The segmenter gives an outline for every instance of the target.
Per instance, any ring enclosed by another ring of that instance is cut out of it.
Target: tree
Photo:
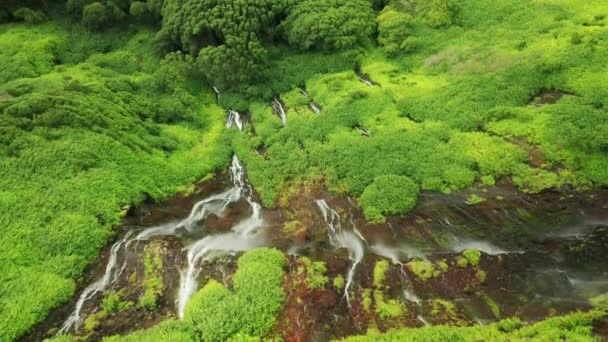
[[[108,10],[101,2],[95,2],[91,4],[84,7],[83,12],[82,21],[85,26],[90,29],[99,29],[108,21],[109,17]]]
[[[375,30],[374,12],[370,0],[303,0],[293,7],[283,24],[290,45],[294,46],[302,50],[314,49],[327,50],[336,50],[347,49],[366,42]]]
[[[408,14],[394,10],[387,6],[378,17],[378,43],[390,54],[395,54],[401,52],[412,52],[416,47],[416,38],[411,36],[412,24],[413,18]]]
[[[258,0],[254,1],[236,0],[167,0],[162,8],[163,20],[162,29],[157,35],[157,42],[164,48],[173,49],[177,48],[187,51],[194,56],[198,56],[197,62],[201,71],[218,87],[232,87],[251,82],[259,78],[264,68],[267,53],[262,44],[262,38],[273,32],[281,18],[285,16],[291,0]]]
[[[430,26],[434,28],[437,28],[449,26],[452,24],[452,19],[455,11],[455,7],[447,0],[433,0],[432,4],[427,17],[427,21]]]

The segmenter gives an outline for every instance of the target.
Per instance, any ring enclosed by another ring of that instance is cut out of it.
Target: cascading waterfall
[[[372,82],[369,80],[360,75],[358,75],[358,79],[362,82],[369,86],[374,86],[373,82]]]
[[[287,124],[287,118],[285,109],[279,98],[275,97],[272,102],[271,105],[276,114],[280,117],[284,128]]]
[[[414,291],[410,280],[403,268],[404,266],[401,260],[404,257],[409,258],[422,256],[422,253],[415,249],[404,245],[402,248],[398,248],[387,246],[381,243],[378,243],[370,246],[370,249],[374,254],[391,260],[394,265],[399,265],[400,273],[402,279],[402,283],[404,283],[403,295],[406,300],[420,305],[421,301]]]
[[[321,110],[318,105],[314,102],[310,102],[309,105],[309,106],[314,113],[318,114],[322,111]]]
[[[142,241],[147,241],[155,237],[168,236],[177,236],[180,227],[191,231],[195,224],[205,219],[212,213],[220,217],[229,204],[239,201],[242,197],[242,187],[236,186],[222,193],[210,196],[196,203],[187,218],[176,223],[169,223],[145,229],[132,238],[132,232],[127,233],[121,240],[117,242],[111,247],[110,256],[103,276],[85,289],[78,299],[74,310],[63,324],[58,334],[65,334],[73,328],[78,329],[82,323],[81,315],[84,304],[91,299],[97,294],[111,287],[127,266],[126,258],[123,258],[122,266],[118,267],[118,254],[122,250],[126,253],[133,244]],[[237,158],[236,165],[233,159],[232,173],[239,173],[238,178],[243,171]],[[238,184],[243,183],[239,179]]]
[[[127,242],[130,234],[126,234],[124,238],[114,244],[111,249],[110,254],[104,275],[99,279],[87,287],[85,289],[77,301],[74,311],[70,315],[63,324],[58,333],[59,334],[64,334],[74,327],[74,328],[78,329],[82,323],[81,314],[84,304],[98,293],[109,287],[122,271],[125,268],[121,267],[117,273],[117,267],[118,253]]]
[[[346,278],[347,279],[344,291],[344,296],[346,299],[348,305],[350,308],[350,303],[349,290],[352,284],[356,268],[363,258],[365,253],[364,244],[364,239],[353,224],[353,231],[343,230],[341,224],[339,215],[336,211],[329,207],[325,200],[316,200],[316,203],[322,214],[328,229],[328,236],[331,244],[336,248],[346,248],[349,253],[349,258],[352,263]]]
[[[254,201],[252,188],[245,176],[245,172],[237,157],[234,155],[230,172],[233,188],[238,189],[238,193],[243,196],[250,206],[251,212],[251,216],[235,225],[229,232],[215,235],[206,236],[187,247],[187,259],[188,265],[185,271],[182,271],[180,277],[180,284],[177,302],[178,316],[183,319],[184,312],[187,302],[194,293],[198,285],[197,278],[201,271],[199,265],[205,261],[221,256],[230,255],[249,250],[263,245],[263,241],[258,236],[258,230],[263,227],[263,221],[261,213],[261,205]]]
[[[238,128],[239,131],[242,131],[244,126],[239,112],[233,110],[229,110],[227,115],[225,127],[229,129],[234,127]]]

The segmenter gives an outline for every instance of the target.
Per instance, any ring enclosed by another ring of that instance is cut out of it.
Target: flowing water
[[[271,103],[271,106],[276,114],[280,117],[283,127],[286,127],[287,123],[287,118],[286,111],[283,104],[279,98],[275,97]]]
[[[226,177],[218,177],[189,197],[177,197],[166,204],[146,205],[129,216],[134,223],[125,225],[125,234],[109,247],[97,269],[91,272],[90,281],[66,307],[60,308],[26,340],[40,340],[52,326],[59,333],[91,334],[82,327],[84,320],[100,310],[102,298],[110,293],[121,293],[135,303],[140,298],[144,256],[151,245],[161,246],[164,267],[162,277],[166,290],[160,299],[158,314],[145,314],[133,307],[94,331],[96,339],[108,334],[128,332],[133,329],[133,321],[149,326],[171,315],[182,318],[188,301],[207,278],[221,279],[228,287],[236,266],[236,257],[247,250],[263,246],[273,246],[286,252],[290,259],[286,277],[293,276],[300,256],[326,262],[330,280],[342,275],[346,282],[340,290],[329,285],[325,294],[303,291],[294,281],[285,289],[287,293],[295,293],[295,299],[286,301],[284,311],[314,325],[286,329],[285,336],[304,339],[337,337],[364,332],[367,326],[376,326],[383,330],[399,326],[415,326],[464,322],[471,324],[484,324],[514,315],[533,321],[554,314],[589,308],[588,298],[608,292],[608,272],[604,269],[608,261],[608,196],[606,192],[573,194],[569,196],[553,193],[534,196],[523,195],[508,184],[498,184],[492,192],[485,193],[486,202],[474,206],[467,204],[468,192],[449,195],[423,193],[420,203],[413,215],[389,218],[385,224],[376,225],[367,223],[356,203],[349,198],[334,197],[321,189],[297,196],[286,209],[262,209],[238,156],[234,156]],[[403,317],[395,320],[379,320],[372,311],[363,308],[364,294],[371,289],[381,290],[386,298],[400,301],[406,309]],[[477,249],[483,254],[478,269],[485,271],[481,281],[475,268],[458,266],[458,259],[467,249]],[[391,261],[383,289],[377,288],[373,280],[374,266],[379,259]],[[432,265],[435,272],[424,281],[413,270],[413,261],[423,261]],[[225,127],[243,130],[244,123],[238,111],[228,111]],[[436,303],[437,298],[454,303],[455,314],[437,314]],[[293,231],[284,230],[288,220],[297,220],[304,227]],[[280,100],[275,98],[278,113],[285,113]]]

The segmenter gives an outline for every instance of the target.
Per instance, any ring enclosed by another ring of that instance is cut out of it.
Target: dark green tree
[[[283,25],[290,45],[303,50],[311,49],[330,50],[336,50],[347,49],[366,42],[374,32],[376,25],[372,3],[368,0],[303,0],[293,7]]]

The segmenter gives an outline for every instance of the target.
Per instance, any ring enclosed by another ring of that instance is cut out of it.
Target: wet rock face
[[[606,193],[543,194],[534,196],[520,194],[508,184],[500,184],[484,193],[485,201],[471,205],[469,192],[447,195],[424,193],[416,211],[407,217],[390,217],[385,224],[368,224],[354,201],[348,198],[333,197],[320,186],[308,187],[287,200],[280,209],[260,210],[261,229],[251,232],[260,245],[275,247],[290,255],[283,286],[287,298],[272,335],[291,341],[321,340],[363,333],[371,326],[384,330],[397,327],[445,324],[465,325],[490,322],[515,315],[531,322],[552,315],[590,307],[585,299],[608,290],[608,276],[605,269],[608,244],[608,197]],[[255,214],[255,193],[248,187],[243,169],[236,181],[242,193],[231,202],[210,207],[218,209],[187,227],[172,230],[171,225],[190,217],[201,202],[220,194],[228,199],[227,191],[234,187],[236,177],[221,176],[203,184],[189,196],[178,196],[163,203],[149,203],[131,211],[121,228],[128,240],[148,231],[149,238],[134,241],[116,254],[119,267],[124,268],[113,282],[88,299],[82,309],[82,325],[75,332],[92,340],[149,326],[179,314],[177,302],[185,272],[192,267],[195,290],[213,278],[230,288],[239,252],[254,245],[238,244],[250,238],[239,234]],[[38,340],[56,330],[74,309],[76,299],[59,309],[26,340]],[[97,265],[87,274],[81,288],[88,286],[104,274],[111,251],[111,245]],[[205,257],[193,263],[188,254],[198,242],[226,236],[225,244],[206,244]],[[149,298],[152,293],[155,305],[142,305],[142,298]],[[152,234],[149,229],[155,227],[172,234]],[[108,298],[119,299],[108,312]]]

